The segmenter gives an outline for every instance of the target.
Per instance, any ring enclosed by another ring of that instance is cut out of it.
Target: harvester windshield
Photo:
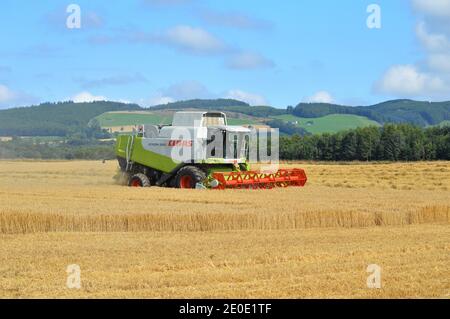
[[[204,127],[217,126],[225,126],[227,125],[225,115],[222,113],[207,113],[203,115],[203,125]]]
[[[190,127],[200,127],[223,126],[227,126],[226,114],[219,112],[177,112],[174,116],[172,124],[173,126]]]

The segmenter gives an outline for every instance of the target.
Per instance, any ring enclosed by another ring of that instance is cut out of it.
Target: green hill
[[[122,112],[107,112],[100,115],[96,117],[101,127],[106,127],[125,126],[129,125],[152,124],[156,125],[163,124],[170,124],[172,117],[168,115],[163,115],[160,113],[154,112],[132,111]]]
[[[147,123],[152,124],[170,124],[173,111],[184,110],[215,110],[227,113],[231,125],[258,124],[268,124],[286,134],[295,134],[334,132],[347,129],[387,123],[408,123],[424,127],[437,125],[450,121],[450,102],[439,102],[433,103],[408,100],[394,100],[370,106],[363,106],[353,107],[333,104],[313,103],[300,103],[294,108],[281,109],[268,106],[252,106],[240,101],[228,99],[218,99],[216,100],[194,100],[177,102],[144,109],[137,105],[112,102],[75,103],[71,102],[47,103],[36,106],[0,110],[0,136],[69,136],[82,132],[86,132],[89,123],[94,124],[98,123],[103,127],[123,126]]]
[[[394,101],[390,101],[378,104],[370,107],[372,110],[380,115],[378,120],[382,122],[399,123],[408,123],[421,126],[434,125],[446,120],[450,120],[450,102],[423,102],[408,100],[396,100]],[[364,109],[361,106],[360,109]]]
[[[84,129],[88,126],[89,121],[100,114],[111,111],[132,110],[140,110],[141,108],[135,104],[127,104],[115,102],[101,102],[83,103],[62,102],[58,103],[46,103],[36,106],[9,109],[0,111],[0,136],[65,136]]]
[[[276,118],[280,119],[295,125],[303,129],[312,134],[333,133],[345,130],[354,129],[360,127],[376,126],[380,126],[379,123],[362,116],[342,114],[333,114],[325,116],[316,118],[305,118],[297,117],[293,115],[287,115],[277,116]]]
[[[292,114],[301,118],[318,118],[334,114],[344,114],[361,116],[380,123],[408,123],[424,127],[426,126],[439,124],[443,121],[450,120],[450,102],[428,102],[408,100],[393,100],[369,106],[360,106],[354,107],[341,105],[320,103],[301,103],[291,110],[275,108],[268,106],[249,106],[248,104],[234,100],[219,99],[217,100],[198,100],[182,101],[154,107],[150,108],[153,110],[171,110],[190,109],[219,110],[244,114],[255,117],[262,118],[273,118],[281,115]]]
[[[217,99],[215,100],[195,100],[181,101],[152,107],[149,109],[153,111],[162,110],[180,110],[193,109],[210,110],[232,112],[239,113],[255,117],[259,117],[261,118],[285,114],[286,110],[276,108],[269,106],[250,106],[249,104],[239,101],[231,99]]]
[[[289,135],[296,133],[303,135],[309,133],[313,134],[330,133],[361,127],[374,126],[379,126],[380,124],[365,117],[354,115],[347,115],[335,114],[317,118],[302,118],[287,114],[273,117],[273,119],[282,121],[281,123],[270,118],[265,118],[261,119],[249,117],[236,118],[228,113],[228,123],[231,125],[247,125],[268,124],[273,127],[279,128],[284,133]],[[106,128],[122,126],[130,126],[142,124],[152,124],[156,125],[163,124],[171,124],[172,113],[156,111],[149,112],[137,111],[121,111],[119,112],[110,112],[104,113],[96,117],[101,127]]]
[[[244,102],[232,99],[192,99],[194,100],[179,101],[166,104],[158,105],[151,107],[152,110],[171,110],[190,109],[194,108],[207,110],[210,109],[216,109],[214,110],[220,109],[237,106],[244,107],[249,107],[249,104]]]
[[[130,126],[144,124],[151,124],[155,125],[166,124],[171,124],[173,112],[165,110],[163,111],[123,111],[107,112],[95,117],[101,127],[105,128],[123,126]],[[227,114],[229,125],[240,125],[261,124],[262,122],[248,116],[226,112]]]
[[[446,120],[450,120],[450,102],[424,102],[408,100],[393,100],[370,106],[364,106],[352,107],[339,105],[315,103],[301,103],[297,105],[293,111],[293,114],[299,117],[304,117],[308,118],[321,117],[332,114],[350,114],[364,116],[380,123],[408,123],[424,127],[430,125],[435,125]]]

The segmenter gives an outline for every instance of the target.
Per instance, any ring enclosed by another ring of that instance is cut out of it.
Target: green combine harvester
[[[115,150],[121,170],[126,178],[127,184],[133,187],[147,187],[154,186],[180,188],[239,189],[268,189],[276,187],[304,186],[307,180],[304,170],[300,169],[284,169],[271,172],[251,171],[248,163],[251,129],[239,126],[228,126],[226,115],[221,112],[176,112],[171,126],[142,125],[136,134],[118,136]]]

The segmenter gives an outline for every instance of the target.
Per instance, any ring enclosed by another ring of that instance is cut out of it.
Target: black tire
[[[196,188],[196,184],[203,182],[206,178],[206,173],[198,167],[192,166],[185,166],[179,170],[174,180],[173,186],[177,188],[192,188],[190,189]]]
[[[134,175],[129,179],[128,186],[133,187],[150,187],[151,185],[149,178],[144,174],[140,173]]]

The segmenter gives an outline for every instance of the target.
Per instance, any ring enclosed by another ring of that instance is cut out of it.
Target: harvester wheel
[[[203,172],[200,168],[193,166],[185,166],[179,170],[175,178],[174,183],[175,181],[174,186],[177,188],[189,188],[191,189],[196,188],[196,184],[202,182],[206,179],[206,175],[204,171]]]
[[[139,173],[132,176],[129,181],[129,186],[132,187],[150,187],[151,185],[149,178],[148,178],[145,174]]]

